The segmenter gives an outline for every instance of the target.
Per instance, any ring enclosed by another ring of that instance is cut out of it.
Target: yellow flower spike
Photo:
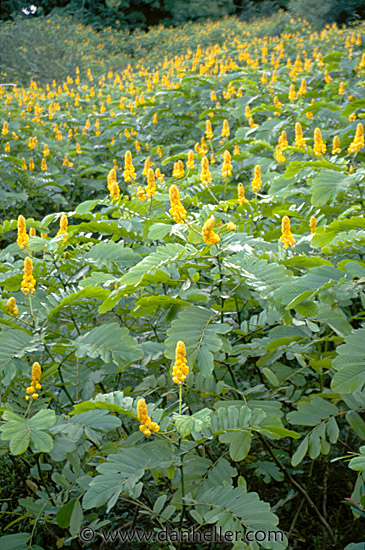
[[[131,182],[133,178],[134,179],[136,178],[135,169],[132,162],[132,155],[130,151],[128,149],[125,154],[124,168],[123,175],[125,182]]]
[[[304,96],[307,92],[306,84],[306,80],[304,78],[301,83],[301,85],[298,91],[298,97],[300,96]]]
[[[29,244],[29,237],[26,232],[26,223],[25,219],[21,214],[20,216],[19,214],[17,223],[18,235],[17,242],[18,246],[22,249]]]
[[[230,133],[228,121],[226,118],[223,122],[223,126],[222,130],[221,137],[229,137]]]
[[[43,156],[41,164],[41,170],[43,171],[47,171],[47,166],[45,158]]]
[[[213,103],[213,101],[217,101],[217,97],[215,92],[213,91],[211,91],[210,99]]]
[[[238,183],[237,187],[238,201],[241,207],[243,203],[247,203],[249,202],[245,197],[244,187],[242,183]]]
[[[249,125],[251,128],[255,128],[258,127],[258,124],[255,123],[252,116],[249,119]]]
[[[295,100],[297,95],[296,94],[295,88],[294,84],[291,84],[289,90],[289,92],[288,97],[290,101],[294,101]]]
[[[60,221],[60,228],[56,235],[56,237],[57,237],[64,234],[63,242],[65,242],[67,240],[68,236],[67,230],[68,224],[68,219],[66,215],[64,214],[62,214]]]
[[[285,163],[286,162],[286,158],[282,152],[280,145],[277,145],[276,148],[275,157],[277,161],[277,162],[281,163]]]
[[[9,132],[8,126],[8,122],[6,120],[3,124],[2,131],[2,135],[7,135]]]
[[[233,155],[235,156],[239,154],[240,152],[239,146],[237,143],[234,148]]]
[[[142,398],[137,401],[137,414],[138,420],[142,423],[139,427],[140,431],[148,437],[151,435],[151,430],[156,433],[160,430],[160,426],[156,422],[152,422],[148,414],[147,405],[144,399]]]
[[[290,227],[290,220],[288,216],[284,216],[282,219],[282,234],[280,238],[280,240],[283,244],[284,245],[284,249],[286,249],[290,246],[292,246],[296,243],[292,235]]]
[[[231,156],[228,150],[224,150],[223,157],[224,161],[222,167],[222,175],[223,177],[227,177],[231,176],[233,167],[232,166],[231,160]]]
[[[107,187],[110,194],[112,187],[115,182],[117,182],[116,171],[114,168],[110,170],[107,177]]]
[[[36,281],[32,274],[33,270],[33,264],[31,258],[27,256],[24,261],[24,273],[21,285],[21,290],[26,296],[29,292],[34,293],[35,291]]]
[[[316,127],[314,131],[314,143],[313,150],[317,156],[321,156],[321,155],[326,153],[326,146],[324,142],[323,141],[320,128]]]
[[[355,135],[354,139],[350,145],[348,149],[349,154],[357,153],[359,151],[363,148],[364,148],[364,129],[362,123],[358,123],[357,126]]]
[[[18,308],[16,304],[16,300],[15,297],[10,297],[12,298],[9,298],[6,304],[6,310],[9,315],[15,315],[15,317],[18,313]]]
[[[118,184],[117,181],[114,181],[111,186],[110,193],[110,198],[113,200],[118,200],[120,196],[120,189]]]
[[[176,346],[175,353],[175,362],[172,369],[172,379],[174,383],[182,385],[189,373],[189,368],[187,364],[186,355],[186,349],[185,345],[183,341],[178,341]]]
[[[184,166],[182,160],[178,160],[178,161],[174,163],[174,167],[172,176],[177,178],[181,178],[184,177]]]
[[[155,171],[155,176],[158,180],[161,185],[164,183],[164,175],[165,174],[161,173],[159,166]]]
[[[339,86],[338,93],[339,95],[343,96],[345,92],[345,86],[343,81],[341,81]]]
[[[27,170],[27,165],[24,157],[23,156],[22,161],[21,169],[26,170]]]
[[[173,184],[169,189],[169,193],[170,203],[171,207],[169,211],[171,215],[176,223],[183,223],[186,218],[186,211],[180,200],[179,193],[177,186]]]
[[[144,190],[140,185],[137,190],[137,196],[138,198],[141,202],[146,200],[146,195]]]
[[[207,139],[213,139],[213,134],[211,122],[212,121],[208,120],[206,122],[206,127],[205,134]]]
[[[204,139],[204,135],[201,139],[201,142],[199,146],[199,151],[195,151],[198,152],[203,156],[206,155],[208,153],[208,149],[205,138]]]
[[[194,161],[194,152],[193,150],[189,150],[188,154],[188,158],[186,164],[187,169],[193,169],[195,164]]]
[[[153,197],[156,193],[155,176],[154,172],[152,168],[148,168],[147,179],[147,186],[145,191],[148,198]]]
[[[201,171],[200,178],[201,182],[205,185],[207,185],[212,182],[212,177],[209,168],[209,162],[208,157],[204,156],[201,161]]]
[[[204,242],[209,245],[213,245],[221,241],[219,235],[214,232],[213,229],[215,225],[215,218],[211,216],[204,224],[202,230],[202,234]]]
[[[337,135],[333,137],[332,152],[333,155],[341,153],[340,143],[339,136]]]
[[[251,184],[252,190],[254,192],[256,192],[260,190],[262,185],[261,176],[261,167],[258,165],[256,165],[254,171],[254,177]]]
[[[287,147],[288,147],[287,135],[285,130],[283,130],[280,135],[278,141],[278,146],[280,149],[281,150]]]
[[[325,70],[324,77],[326,83],[330,83],[332,81],[332,77],[329,75],[328,70]]]
[[[301,124],[298,121],[295,125],[295,146],[299,148],[302,148],[306,146],[306,141],[304,137],[303,138],[303,133]]]
[[[310,225],[311,234],[313,234],[315,232],[317,225],[317,221],[315,217],[316,216],[311,216],[309,225]]]
[[[142,175],[146,177],[147,177],[148,171],[152,164],[150,156],[149,158],[148,156],[144,163],[144,168],[142,172]]]
[[[275,96],[273,102],[275,107],[278,108],[280,108],[284,105],[279,101],[277,96]]]
[[[228,222],[226,227],[227,227],[228,232],[229,231],[236,231],[236,224],[235,224],[232,222]]]
[[[36,236],[36,230],[33,226],[31,229],[30,227],[29,234],[29,235],[33,237]]]
[[[11,151],[10,144],[9,142],[6,142],[5,147],[4,149],[6,153],[9,153]]]

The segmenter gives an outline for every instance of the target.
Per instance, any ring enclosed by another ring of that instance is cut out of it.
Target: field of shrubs
[[[122,542],[120,529],[154,533],[148,548],[319,549],[364,550],[365,486],[365,290],[364,24],[340,28],[333,24],[316,33],[306,22],[290,20],[280,34],[271,31],[276,20],[246,24],[228,18],[220,22],[186,26],[191,41],[183,40],[184,28],[177,30],[173,53],[166,42],[109,66],[105,55],[105,74],[76,60],[66,79],[32,80],[27,87],[16,86],[4,72],[0,89],[0,282],[2,293],[0,304],[0,473],[0,546],[6,550],[65,548],[99,548],[115,539],[124,548],[134,548],[139,541]],[[223,536],[233,532],[231,542],[190,542],[171,535],[194,530],[202,533],[213,528]],[[171,534],[169,543],[157,538],[163,531]]]

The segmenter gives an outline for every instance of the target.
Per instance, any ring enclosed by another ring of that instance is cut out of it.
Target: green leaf
[[[72,499],[64,505],[58,509],[56,516],[56,519],[58,526],[64,529],[69,528],[71,516],[76,502],[77,502],[77,499]]]
[[[365,440],[365,423],[363,419],[361,418],[359,414],[354,411],[350,411],[346,413],[346,419],[350,426],[361,439]]]
[[[80,531],[83,519],[83,513],[81,505],[79,500],[77,499],[74,506],[70,520],[69,528],[70,530],[71,535],[74,536],[78,535]]]
[[[0,334],[0,371],[11,372],[12,374],[11,378],[7,382],[7,383],[16,375],[17,365],[14,359],[23,357],[27,352],[27,351],[32,349],[30,345],[33,338],[32,334],[22,330],[11,328],[4,328]],[[5,379],[4,375],[3,379]]]
[[[0,539],[0,547],[4,550],[28,550],[29,546],[28,547],[28,542],[32,534],[20,532],[18,533],[9,535],[1,536]]]
[[[302,441],[297,449],[293,455],[291,461],[293,467],[296,467],[303,459],[308,449],[309,440],[308,435],[302,440]]]
[[[337,357],[332,362],[334,369],[338,371],[334,376],[331,383],[331,388],[336,392],[342,394],[348,394],[352,393],[356,390],[360,391],[365,383],[365,349],[364,345],[365,337],[365,328],[361,328],[354,331],[346,337],[344,343],[336,348]]]
[[[83,509],[87,510],[107,504],[107,513],[111,510],[116,503],[121,493],[131,495],[137,483],[143,476],[146,469],[167,466],[171,463],[171,447],[166,443],[161,441],[156,441],[129,448],[123,448],[116,454],[111,454],[107,456],[107,461],[100,465],[96,468],[99,473],[92,480],[83,498]]]
[[[86,286],[81,290],[74,292],[63,298],[61,300],[57,306],[49,311],[48,316],[48,320],[59,311],[66,306],[71,305],[77,305],[90,304],[89,298],[104,299],[111,294],[109,290],[97,287],[91,286]]]
[[[312,196],[311,201],[313,206],[322,206],[329,202],[334,202],[340,191],[346,192],[350,186],[354,183],[354,178],[334,170],[322,170],[320,174],[312,180]]]
[[[172,226],[168,224],[160,223],[154,223],[149,229],[148,234],[148,238],[152,240],[157,240],[162,239],[167,235],[170,233]]]
[[[119,367],[124,368],[131,362],[138,359],[142,354],[137,348],[137,344],[134,338],[130,336],[129,331],[126,327],[122,327],[117,323],[106,323],[93,329],[84,335],[80,336],[73,342],[77,349],[76,353],[76,357],[83,357],[100,358],[106,363],[112,362],[116,363]]]
[[[270,511],[270,505],[260,500],[257,493],[247,493],[243,486],[234,487],[230,485],[225,487],[222,486],[211,489],[199,495],[199,510],[204,511],[204,521],[209,524],[220,522],[224,515],[226,521],[224,530],[236,530],[232,528],[237,517],[238,525],[243,530],[262,530],[264,531],[275,528],[278,523],[278,517]]]
[[[101,410],[109,410],[110,412],[117,413],[121,415],[125,415],[137,421],[137,416],[132,412],[133,402],[132,398],[123,394],[122,390],[105,394],[97,394],[92,400],[86,401],[76,404],[70,414],[78,414],[92,410],[98,409]]]
[[[113,263],[119,266],[129,268],[137,264],[141,260],[141,256],[130,248],[124,247],[123,243],[111,241],[97,243],[90,249],[86,257],[87,260],[92,260],[98,268],[105,266],[107,267],[111,267]]]
[[[150,275],[158,274],[163,266],[180,261],[184,258],[195,253],[196,251],[191,245],[187,246],[183,246],[179,244],[168,244],[165,246],[161,246],[157,247],[156,251],[151,253],[140,262],[129,270],[121,279],[121,284],[128,286],[137,286],[142,282],[144,278]]]
[[[248,454],[250,450],[252,437],[251,434],[243,431],[229,433],[230,439],[229,453],[232,460],[238,462],[243,460]]]

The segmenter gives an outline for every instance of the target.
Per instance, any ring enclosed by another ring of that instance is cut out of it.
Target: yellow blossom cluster
[[[41,367],[39,363],[38,362],[34,362],[32,366],[32,379],[31,384],[30,386],[26,388],[26,400],[29,400],[30,396],[33,399],[37,399],[39,396],[38,392],[42,387],[40,383],[41,375]]]
[[[145,190],[146,196],[150,198],[151,197],[153,197],[156,193],[155,174],[153,169],[149,167],[147,175],[147,186]]]
[[[221,132],[221,137],[229,137],[230,135],[230,131],[228,121],[226,118],[223,122],[222,133]]]
[[[290,246],[292,246],[296,243],[292,235],[290,227],[290,220],[288,216],[284,216],[282,219],[282,234],[280,238],[280,240],[283,244],[284,245],[284,249],[286,249]]]
[[[194,169],[195,162],[194,161],[194,151],[189,149],[188,156],[186,164],[187,169]]]
[[[151,431],[156,432],[156,433],[160,430],[160,426],[156,422],[152,422],[148,414],[147,405],[144,399],[142,398],[137,401],[137,415],[138,419],[141,423],[139,427],[140,431],[148,437],[151,435]]]
[[[6,310],[9,315],[15,315],[15,317],[18,313],[18,308],[16,304],[16,300],[14,297],[10,297],[7,302],[6,305]]]
[[[254,192],[256,192],[260,190],[262,185],[261,174],[261,168],[258,164],[254,169],[254,177],[251,184],[252,190]]]
[[[355,136],[348,149],[349,154],[357,153],[358,152],[363,148],[364,148],[364,129],[362,123],[358,123]]]
[[[33,275],[33,264],[31,258],[27,256],[24,261],[24,273],[23,278],[21,284],[21,288],[22,292],[26,295],[30,292],[34,294],[35,290],[36,281]]]
[[[211,122],[212,121],[208,120],[206,122],[206,127],[205,134],[207,139],[213,139],[213,134]]]
[[[110,195],[111,200],[115,200],[119,199],[120,194],[120,190],[119,186],[117,182],[116,170],[114,168],[109,171],[107,178],[107,185]]]
[[[143,186],[138,186],[137,192],[137,196],[139,200],[143,202],[144,201],[146,200],[146,196],[145,191],[142,187]]]
[[[250,202],[245,198],[245,193],[243,184],[242,183],[238,183],[237,187],[238,199],[240,206],[242,206],[242,204]]]
[[[304,137],[303,138],[303,133],[301,124],[298,121],[295,125],[295,146],[299,148],[302,148],[306,146],[306,141]]]
[[[209,168],[209,162],[208,158],[204,156],[201,160],[201,170],[200,179],[203,184],[207,185],[212,182],[212,177]]]
[[[186,355],[186,349],[185,345],[183,341],[178,341],[176,346],[175,353],[175,362],[172,369],[172,379],[174,383],[178,384],[182,384],[185,380],[189,373],[189,368],[187,364]]]
[[[326,153],[326,146],[322,138],[321,132],[320,128],[316,127],[314,131],[314,143],[313,150],[317,156],[321,156],[321,155]]]
[[[171,215],[176,223],[183,223],[186,218],[186,211],[180,200],[178,188],[174,184],[169,187],[169,193],[170,203],[171,207],[169,211]]]
[[[224,161],[222,167],[222,176],[225,177],[231,176],[233,167],[232,166],[231,160],[231,156],[228,150],[225,150],[223,154],[223,157]]]
[[[132,155],[130,151],[128,149],[125,154],[124,168],[123,175],[125,182],[130,182],[136,178],[135,169],[132,162]]]
[[[310,229],[312,235],[315,231],[317,226],[317,220],[315,216],[311,216],[310,221]]]
[[[20,216],[19,214],[17,223],[18,235],[17,242],[18,246],[22,249],[29,244],[29,237],[26,231],[26,223],[25,219],[21,214]]]
[[[332,149],[332,153],[333,155],[341,153],[340,142],[339,136],[337,135],[335,135],[333,139]]]
[[[182,160],[178,160],[178,161],[174,163],[174,166],[172,176],[178,178],[183,178],[184,176],[184,166]]]
[[[215,218],[211,216],[204,224],[202,230],[202,235],[205,243],[209,245],[213,245],[219,242],[220,242],[220,238],[218,234],[213,231],[213,229],[215,225]]]
[[[68,224],[68,219],[66,215],[67,214],[62,214],[60,220],[60,226],[59,230],[56,235],[56,237],[61,236],[59,235],[64,235],[63,240],[64,243],[67,240],[68,236],[67,230]]]

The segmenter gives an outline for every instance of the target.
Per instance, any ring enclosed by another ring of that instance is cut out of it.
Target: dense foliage
[[[305,18],[317,28],[336,22],[340,24],[347,23],[356,19],[365,17],[365,9],[363,0],[323,0],[319,3],[314,0],[211,0],[204,2],[196,0],[39,0],[34,4],[25,2],[21,0],[3,0],[0,20],[13,20],[20,16],[34,18],[52,15],[71,16],[76,22],[90,25],[99,30],[107,26],[132,30],[137,29],[144,29],[155,25],[176,26],[181,25],[188,21],[204,21],[208,19],[215,20],[229,15],[238,17],[243,20],[248,21],[258,17],[267,17],[283,9],[288,10],[298,17]]]
[[[339,29],[334,25],[317,34],[307,23],[290,21],[291,28],[280,36],[266,36],[275,20],[247,25],[227,19],[222,22],[187,26],[187,38],[166,48],[167,40],[152,48],[149,56],[120,72],[109,67],[102,77],[85,68],[86,58],[62,81],[22,88],[1,86],[1,215],[0,281],[3,291],[0,312],[1,423],[0,450],[2,469],[1,548],[77,548],[80,529],[92,528],[99,547],[105,532],[119,528],[162,529],[221,528],[223,532],[262,533],[256,542],[236,541],[232,548],[343,548],[361,550],[365,500],[365,409],[364,180],[364,26]],[[282,532],[283,539],[262,541],[263,532]],[[208,45],[217,32],[223,41]],[[171,548],[187,547],[171,541]],[[91,63],[98,52],[90,51]]]

